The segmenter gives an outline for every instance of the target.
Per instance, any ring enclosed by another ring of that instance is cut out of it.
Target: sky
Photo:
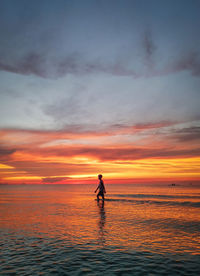
[[[106,183],[165,182],[200,181],[200,25],[200,1],[192,0],[130,0],[86,0],[82,1],[52,0],[17,0],[0,0],[0,180],[1,184],[32,183],[39,184],[94,183],[99,173],[103,174]]]

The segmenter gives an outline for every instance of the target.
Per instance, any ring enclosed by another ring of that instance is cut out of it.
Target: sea
[[[94,191],[97,185],[58,185],[50,184],[48,185],[0,185],[0,275],[94,275],[192,275],[196,276],[200,275],[200,187],[189,185],[177,185],[173,186],[165,184],[159,185],[142,184],[128,185],[106,185],[106,200],[97,202]]]

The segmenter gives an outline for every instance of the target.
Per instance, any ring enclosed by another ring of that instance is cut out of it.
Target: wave
[[[120,202],[124,202],[138,204],[152,204],[168,206],[182,206],[193,207],[200,208],[200,202],[182,201],[184,202],[178,201],[165,201],[147,200],[136,200],[130,199],[112,198],[106,198],[106,201]]]
[[[161,198],[166,199],[200,199],[200,195],[167,195],[151,194],[111,194],[111,196],[119,197],[138,198],[156,198],[163,199]]]

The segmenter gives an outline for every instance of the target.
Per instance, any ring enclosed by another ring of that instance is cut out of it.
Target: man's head
[[[98,176],[99,181],[100,180],[101,180],[103,176],[100,174]]]

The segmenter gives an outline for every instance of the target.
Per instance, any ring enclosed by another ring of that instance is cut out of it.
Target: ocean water
[[[132,275],[200,275],[200,188],[196,187],[177,186],[123,185],[106,185],[107,191],[105,203],[96,201],[94,191],[97,185],[0,185],[0,252],[1,256],[0,275]]]

